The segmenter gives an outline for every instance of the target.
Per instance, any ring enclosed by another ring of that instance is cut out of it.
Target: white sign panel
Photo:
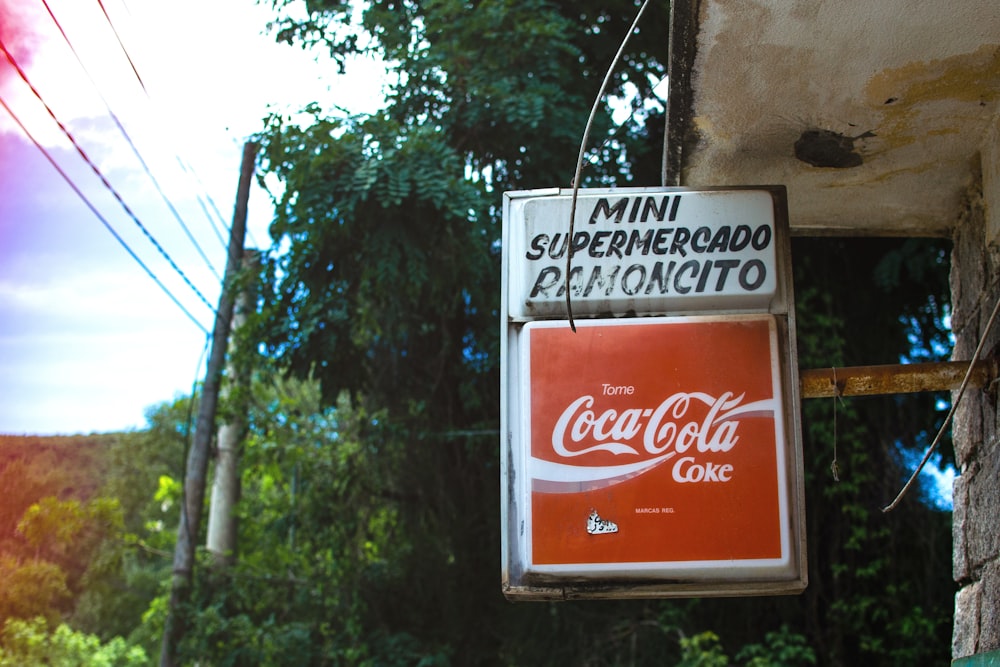
[[[584,191],[578,195],[573,233],[570,239],[571,192],[567,190],[508,193],[506,217],[511,262],[509,316],[517,320],[566,316],[566,291],[569,287],[574,315],[592,315],[638,313],[659,314],[705,310],[767,310],[777,290],[776,261],[776,207],[773,192],[763,189],[686,191],[625,188],[616,190]],[[572,257],[567,281],[567,253]]]

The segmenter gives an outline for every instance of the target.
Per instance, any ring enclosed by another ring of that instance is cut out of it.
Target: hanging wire
[[[998,299],[984,329],[953,403],[934,439],[927,449],[922,459],[906,483],[891,503],[881,510],[886,513],[895,509],[915,482],[942,438],[954,415],[961,401],[986,342],[988,336],[1000,311],[1000,299]]]
[[[572,183],[573,189],[571,203],[567,249],[565,282],[567,315],[571,330],[575,333],[576,329],[572,311],[570,282],[571,262],[573,254],[573,239],[576,208],[584,158],[593,122],[610,79],[630,38],[634,32],[642,15],[650,1],[644,0],[608,69],[595,100],[586,125],[582,139],[574,176]]]
[[[192,167],[185,162],[179,155],[174,155],[183,172],[191,177],[205,193],[205,199],[200,194],[196,195],[200,207],[208,220],[213,231],[216,237],[224,249],[227,249],[228,244],[224,236],[223,229],[228,233],[227,225],[223,217],[214,201],[208,192],[207,188]],[[206,199],[208,204],[214,212],[216,217],[213,217],[206,206]]]
[[[147,238],[174,270],[205,305],[215,314],[216,310],[140,220],[77,141],[62,121],[56,116],[54,112],[31,82],[24,71],[0,39],[0,47],[7,59],[44,108],[63,133],[69,140],[80,156],[84,160],[106,188]]]
[[[102,0],[97,0],[107,22],[111,28],[121,49],[129,63],[136,78],[143,90],[148,96],[148,91],[135,65],[109,15]]]
[[[112,108],[102,92],[57,18],[52,11],[47,0],[42,0],[43,4],[60,33],[103,103],[108,113],[128,144],[143,169],[152,182],[154,187],[213,275],[221,284],[222,278],[199,244],[176,208],[166,195],[159,182],[152,173],[148,165],[138,150],[131,137]]]
[[[137,255],[78,187],[44,147],[26,127],[1,96],[0,103],[28,138],[56,170],[60,175],[126,251],[161,289],[204,334],[209,335],[208,331]]]
[[[197,194],[199,204],[223,249],[227,248],[228,244],[219,226],[228,231],[228,225],[204,184],[198,176],[193,167],[183,160],[179,155],[175,154],[175,158],[183,171],[190,176],[205,193],[205,198],[217,217],[213,218],[205,204],[201,195]],[[148,101],[152,104],[152,98],[143,81],[132,58],[122,40],[104,5],[98,0],[106,20],[115,35],[119,45]],[[129,11],[127,5],[123,2],[125,9]]]

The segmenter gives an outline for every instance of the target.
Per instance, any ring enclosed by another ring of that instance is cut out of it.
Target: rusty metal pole
[[[801,398],[819,398],[839,396],[883,395],[932,391],[947,391],[959,388],[969,367],[970,361],[945,362],[816,369],[800,371]],[[997,376],[997,364],[992,360],[977,360],[974,365],[968,386],[986,388]]]

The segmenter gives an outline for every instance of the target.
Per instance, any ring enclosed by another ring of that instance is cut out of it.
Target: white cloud
[[[141,425],[145,407],[189,391],[206,337],[161,291],[27,141],[5,112],[0,109],[0,136],[6,156],[0,155],[0,283],[0,432],[70,432],[115,429]],[[228,226],[232,215],[243,141],[260,128],[269,108],[288,113],[312,101],[360,110],[377,109],[383,79],[378,63],[361,63],[353,77],[337,77],[335,65],[261,34],[272,13],[252,0],[150,0],[104,3],[149,92],[143,92],[98,4],[76,0],[49,0],[50,6],[163,189],[217,269],[224,268],[225,251],[202,210],[197,196],[210,197]],[[41,3],[0,0],[4,15],[16,10],[22,28],[17,45],[28,77],[152,234],[214,306],[219,286],[145,174]],[[8,67],[0,73],[0,93],[113,227],[199,320],[210,329],[211,315],[81,160],[24,83]],[[268,244],[267,229],[272,213],[266,193],[254,187],[249,208],[250,243]],[[178,157],[193,170],[202,185],[178,165]]]

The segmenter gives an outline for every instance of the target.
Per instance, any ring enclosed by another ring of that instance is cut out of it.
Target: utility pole
[[[217,450],[207,524],[206,547],[212,557],[214,566],[225,568],[235,562],[238,538],[237,523],[235,509],[240,493],[240,478],[239,467],[240,451],[246,428],[246,391],[249,384],[247,369],[239,364],[235,354],[231,353],[226,372],[227,382],[225,395],[229,398],[231,409],[230,417],[219,429],[217,439]],[[248,283],[240,292],[235,307],[231,329],[234,335],[243,326],[247,314],[254,306],[254,291],[252,283]],[[248,250],[243,257],[245,271],[252,273],[256,265],[256,253]]]
[[[213,331],[213,339],[197,418],[195,434],[187,459],[180,519],[174,556],[171,589],[160,657],[160,667],[174,667],[176,650],[185,632],[184,621],[181,610],[190,594],[194,565],[195,545],[198,537],[205,492],[205,483],[210,444],[213,435],[222,369],[225,361],[234,303],[233,282],[240,268],[245,238],[248,198],[258,146],[257,142],[247,142],[244,147],[237,195],[228,249],[227,263]]]

